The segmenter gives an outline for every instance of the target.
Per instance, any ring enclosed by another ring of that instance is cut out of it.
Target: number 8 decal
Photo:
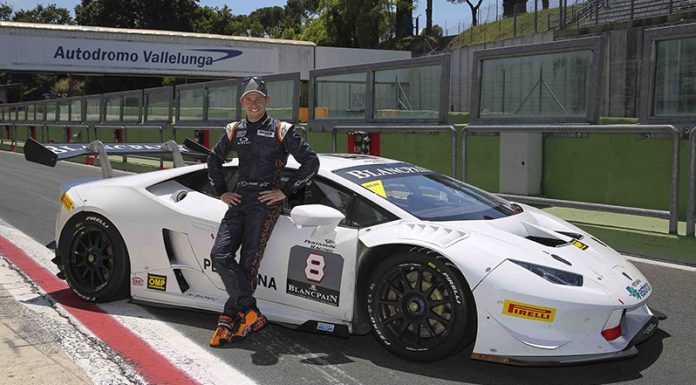
[[[317,254],[310,254],[306,260],[306,266],[304,271],[307,279],[314,282],[321,282],[325,274],[324,269],[326,265],[324,258],[324,256]]]

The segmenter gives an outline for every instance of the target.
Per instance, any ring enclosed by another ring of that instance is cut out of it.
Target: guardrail
[[[451,125],[416,126],[374,125],[348,125],[344,126],[335,126],[332,130],[332,150],[335,154],[337,145],[337,131],[343,131],[347,132],[353,130],[375,131],[382,133],[424,133],[445,132],[449,131],[451,135],[451,176],[456,178],[456,137],[457,133],[455,128]]]
[[[696,236],[696,126],[689,132],[689,159],[688,182],[687,220],[686,231],[687,236]]]
[[[679,169],[680,131],[672,125],[492,125],[488,126],[472,125],[464,128],[462,136],[462,179],[465,180],[466,162],[466,138],[468,133],[496,133],[505,132],[528,133],[561,133],[565,134],[592,133],[654,134],[665,133],[670,134],[672,141],[671,181],[669,210],[653,210],[641,208],[549,199],[545,198],[506,194],[499,194],[507,198],[524,202],[569,207],[592,210],[598,210],[669,219],[669,233],[677,235],[678,217]],[[694,144],[692,130],[692,145]],[[646,139],[653,138],[648,135]]]

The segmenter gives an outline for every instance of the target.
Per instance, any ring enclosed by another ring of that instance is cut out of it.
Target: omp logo
[[[503,314],[515,317],[545,322],[553,322],[555,316],[556,310],[555,308],[549,308],[528,304],[505,300],[502,312]]]
[[[166,287],[167,277],[165,276],[150,274],[148,274],[148,277],[147,288],[152,289],[164,291],[166,291]]]

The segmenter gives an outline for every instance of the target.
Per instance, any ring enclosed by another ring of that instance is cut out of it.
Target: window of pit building
[[[135,122],[139,123],[141,121],[142,109],[142,94],[138,93],[133,95],[124,95],[123,98],[122,120],[126,122]]]
[[[177,121],[204,121],[204,106],[206,93],[206,89],[202,86],[198,88],[177,89],[178,97],[178,114]]]
[[[101,101],[100,97],[86,97],[85,100],[85,121],[90,122],[101,122],[100,111],[100,101]]]
[[[336,75],[316,76],[314,84],[314,112],[313,116],[314,120],[329,119],[365,119],[367,72],[358,72],[345,74]]]
[[[654,93],[653,102],[653,116],[696,116],[696,37],[680,39],[659,41],[656,45]]]
[[[486,60],[481,63],[481,75],[479,117],[484,118],[488,117],[516,119],[542,116],[549,117],[584,117],[587,113],[588,92],[592,57],[592,51],[563,52]]]
[[[291,79],[286,80],[266,81],[270,101],[266,108],[269,115],[281,120],[292,121],[294,117],[293,114],[293,105],[295,81]]]
[[[105,109],[104,107],[105,119],[107,121],[120,121],[121,119],[120,113],[121,109],[121,96],[104,96],[104,101]]]
[[[235,120],[237,116],[237,108],[238,86],[226,83],[216,87],[208,87],[208,100],[207,121],[216,121],[229,122]]]
[[[53,122],[57,120],[57,108],[58,110],[57,102],[53,101],[50,101],[46,103],[46,121],[49,122]]]
[[[58,103],[57,101],[58,119],[56,120],[63,122],[67,122],[70,120],[69,117],[69,102],[67,101],[59,101]]]
[[[602,83],[600,79],[603,47],[603,37],[588,37],[575,39],[535,44],[480,50],[473,53],[473,72],[470,96],[471,123],[479,124],[598,123],[599,111]]]
[[[83,121],[82,112],[82,100],[78,99],[70,101],[70,121],[73,122],[81,122]]]
[[[442,65],[430,65],[426,66],[374,71],[374,119],[438,119],[440,110],[440,84],[442,73]]]
[[[171,109],[173,102],[173,98],[174,88],[170,86],[166,87],[158,87],[144,90],[145,99],[145,122],[157,122],[166,123],[171,122]]]

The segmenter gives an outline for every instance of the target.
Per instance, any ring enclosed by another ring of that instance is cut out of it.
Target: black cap
[[[242,79],[242,83],[245,87],[243,92],[242,97],[251,92],[257,92],[263,95],[264,97],[268,95],[267,88],[265,82],[261,77],[257,76],[253,76],[248,78]]]

